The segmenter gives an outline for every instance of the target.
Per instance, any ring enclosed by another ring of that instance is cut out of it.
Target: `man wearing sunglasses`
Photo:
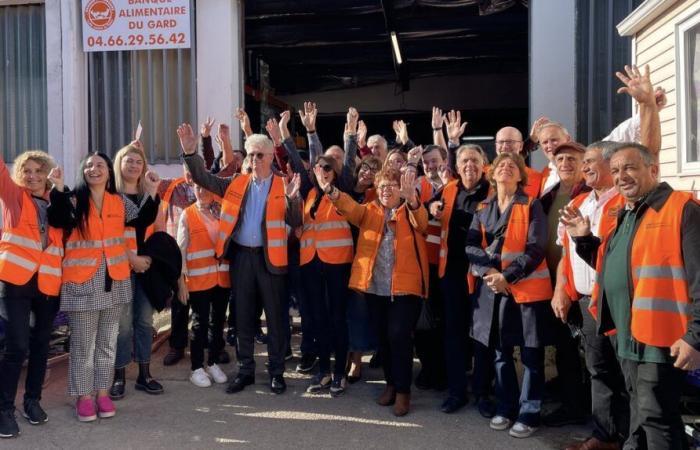
[[[238,332],[239,372],[229,383],[227,393],[237,393],[255,382],[254,338],[256,330],[256,299],[260,298],[263,304],[268,330],[268,342],[270,389],[274,394],[282,394],[287,388],[283,377],[287,322],[285,318],[287,300],[286,275],[288,262],[287,239],[287,226],[294,228],[302,224],[299,193],[300,178],[297,173],[289,181],[284,177],[273,174],[274,145],[267,136],[256,134],[249,136],[244,146],[251,160],[251,175],[238,174],[231,178],[218,178],[205,170],[202,158],[196,155],[196,139],[189,124],[183,124],[178,129],[184,160],[192,175],[193,181],[223,199],[218,239],[216,245],[217,258],[223,258],[229,261],[232,284],[236,301],[236,324]]]

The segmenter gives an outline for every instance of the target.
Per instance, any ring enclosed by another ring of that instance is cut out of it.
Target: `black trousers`
[[[587,415],[590,410],[588,392],[584,378],[585,374],[580,354],[580,341],[578,337],[573,337],[570,326],[555,318],[551,311],[556,347],[556,356],[555,360],[561,392],[561,400],[563,405],[576,413]],[[581,328],[582,314],[579,304],[574,302],[569,311],[567,320]]]
[[[394,386],[397,393],[410,393],[413,364],[413,335],[416,323],[419,317],[422,300],[416,296],[397,296],[391,297],[366,294],[370,318],[377,335],[381,360],[384,374],[387,385]]]
[[[26,377],[24,398],[40,400],[46,371],[49,343],[55,317],[59,307],[59,297],[47,297],[38,290],[36,274],[26,285],[18,286],[3,282],[1,300],[6,320],[5,352],[0,357],[0,411],[13,410],[20,375],[24,360],[29,357]],[[34,326],[30,328],[30,313],[34,313]]]
[[[440,286],[443,297],[445,324],[444,347],[447,372],[449,396],[463,399],[467,398],[467,371],[471,361],[473,350],[470,338],[468,334],[470,325],[471,311],[471,304],[468,294],[468,288],[465,274],[456,274],[447,272],[441,280]]]
[[[443,301],[440,289],[440,281],[437,266],[430,264],[430,280],[428,304],[422,306],[429,308],[433,319],[433,327],[429,329],[416,329],[415,334],[415,349],[416,355],[421,363],[421,370],[427,373],[432,384],[443,385],[447,376],[446,373],[444,347],[444,324]]]
[[[172,349],[183,350],[187,347],[189,316],[190,308],[189,304],[183,304],[176,299],[173,299],[171,307],[171,333],[169,339],[169,344]]]
[[[320,373],[331,373],[337,377],[344,377],[348,350],[347,304],[349,294],[348,285],[350,274],[350,264],[328,264],[323,262],[316,256],[309,263],[301,266],[301,277],[307,305],[311,307],[311,318],[310,325],[305,328],[310,331],[315,344],[316,353],[319,358],[319,367]],[[335,363],[331,372],[330,360],[332,352],[335,356]],[[301,320],[309,320],[308,312]]]
[[[269,372],[271,376],[281,375],[284,371],[284,356],[287,346],[287,336],[289,332],[287,308],[288,299],[286,287],[286,276],[269,273],[262,248],[249,248],[236,246],[230,266],[230,273],[235,302],[235,311],[238,345],[239,373],[243,375],[255,376],[254,338],[258,328],[259,316],[256,301],[259,297],[265,314],[268,331],[268,338]]]
[[[475,397],[482,399],[487,399],[494,393],[494,381],[496,376],[495,371],[495,349],[484,345],[478,341],[472,340],[474,351],[474,366],[472,378],[472,391]]]
[[[676,368],[672,364],[642,363],[621,358],[620,362],[630,400],[630,434],[624,445],[624,450],[671,449],[689,449],[680,412],[680,400],[686,372]]]
[[[630,414],[629,396],[626,391],[624,377],[612,342],[610,337],[597,334],[596,320],[587,310],[590,304],[590,297],[586,296],[579,300],[583,315],[583,324],[582,328],[586,367],[590,376],[592,405],[593,436],[603,442],[623,442],[628,437]]]
[[[208,365],[219,363],[219,356],[225,345],[223,334],[225,316],[229,295],[229,289],[215,287],[204,291],[191,292],[189,301],[192,312],[192,323],[190,348],[191,354],[191,369],[195,370],[204,367],[204,350],[208,345]]]

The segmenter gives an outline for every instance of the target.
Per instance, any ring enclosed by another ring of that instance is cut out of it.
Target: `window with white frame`
[[[679,168],[681,172],[690,170],[695,171],[700,171],[700,104],[698,100],[700,96],[700,13],[697,13],[677,26],[677,67],[679,92],[677,104],[678,110]]]

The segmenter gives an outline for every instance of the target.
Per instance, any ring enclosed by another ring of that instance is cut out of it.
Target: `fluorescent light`
[[[397,37],[396,32],[392,31],[391,30],[390,35],[394,54],[397,64],[402,64],[402,59],[400,51]]]

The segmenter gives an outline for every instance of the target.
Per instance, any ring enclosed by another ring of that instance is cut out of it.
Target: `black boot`
[[[139,363],[139,373],[138,377],[136,381],[135,388],[138,390],[144,391],[150,394],[160,394],[164,391],[162,385],[152,378],[149,369],[150,363]]]
[[[111,388],[109,392],[109,395],[112,400],[118,400],[122,399],[125,395],[125,368],[115,369],[113,383]]]

